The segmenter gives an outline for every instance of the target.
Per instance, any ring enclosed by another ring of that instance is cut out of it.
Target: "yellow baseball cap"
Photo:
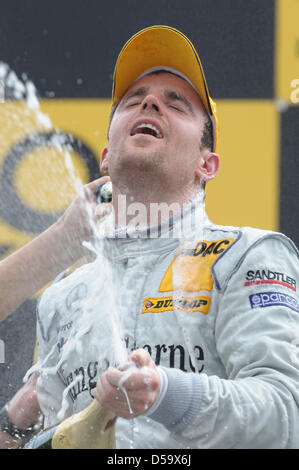
[[[151,70],[163,69],[180,72],[178,74],[188,81],[199,94],[213,125],[214,151],[217,152],[218,144],[218,125],[216,113],[216,104],[210,97],[202,65],[200,59],[194,46],[191,42],[183,33],[176,29],[168,26],[156,25],[144,29],[135,34],[126,42],[119,55],[115,66],[113,82],[112,99],[112,106],[116,106],[132,83],[147,72]]]

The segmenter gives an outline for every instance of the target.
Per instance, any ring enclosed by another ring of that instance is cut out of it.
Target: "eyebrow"
[[[134,97],[143,96],[144,96],[148,93],[149,89],[149,87],[141,87],[135,90],[134,90],[122,99],[123,103],[125,103],[130,99]]]

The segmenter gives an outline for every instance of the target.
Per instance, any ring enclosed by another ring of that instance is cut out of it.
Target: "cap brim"
[[[117,60],[114,73],[112,97],[113,107],[118,103],[129,87],[135,80],[147,70],[156,67],[163,66],[178,70],[190,80],[199,94],[204,105],[213,122],[214,130],[214,147],[216,147],[216,129],[217,125],[215,104],[210,97],[202,65],[196,50],[190,40],[182,33],[174,28],[160,25],[150,27],[142,30],[129,39],[122,49]]]

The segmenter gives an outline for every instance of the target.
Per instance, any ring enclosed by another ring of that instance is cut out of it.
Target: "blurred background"
[[[36,0],[1,0],[0,11],[0,258],[4,258],[42,231],[58,218],[78,192],[73,179],[78,178],[84,183],[99,176],[99,161],[106,139],[114,65],[121,47],[138,30],[154,24],[165,24],[179,29],[189,37],[198,51],[203,64],[211,96],[216,100],[219,123],[221,170],[216,180],[207,185],[207,208],[210,219],[219,224],[257,227],[285,232],[299,246],[298,202],[299,120],[299,0],[153,0],[146,2],[127,0],[109,2],[98,0],[55,0],[40,2]],[[32,361],[35,342],[35,298],[27,301],[0,325],[0,339],[5,346],[5,357],[0,366],[0,407],[15,393]],[[71,173],[64,157],[64,149],[68,150],[73,165]],[[31,82],[35,85],[38,102],[31,88]]]

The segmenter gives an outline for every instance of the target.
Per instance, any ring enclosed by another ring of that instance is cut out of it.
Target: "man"
[[[211,100],[198,56],[191,42],[180,31],[164,26],[154,26],[137,33],[122,49],[115,68],[113,94],[113,109],[109,132],[109,146],[103,150],[102,171],[108,170],[113,184],[113,204],[116,228],[90,244],[98,255],[95,262],[85,265],[50,287],[41,298],[38,316],[39,360],[37,367],[37,400],[45,418],[45,427],[53,426],[63,419],[86,408],[94,399],[116,416],[116,448],[298,448],[299,414],[299,377],[297,349],[299,314],[297,286],[298,252],[294,244],[283,235],[254,229],[216,226],[209,221],[204,212],[204,187],[206,182],[216,176],[219,166],[217,150],[217,125],[215,105]],[[161,202],[172,208],[171,218],[159,213],[157,227],[150,216]],[[136,207],[140,208],[138,222],[134,216]],[[10,420],[14,418],[11,404]]]

